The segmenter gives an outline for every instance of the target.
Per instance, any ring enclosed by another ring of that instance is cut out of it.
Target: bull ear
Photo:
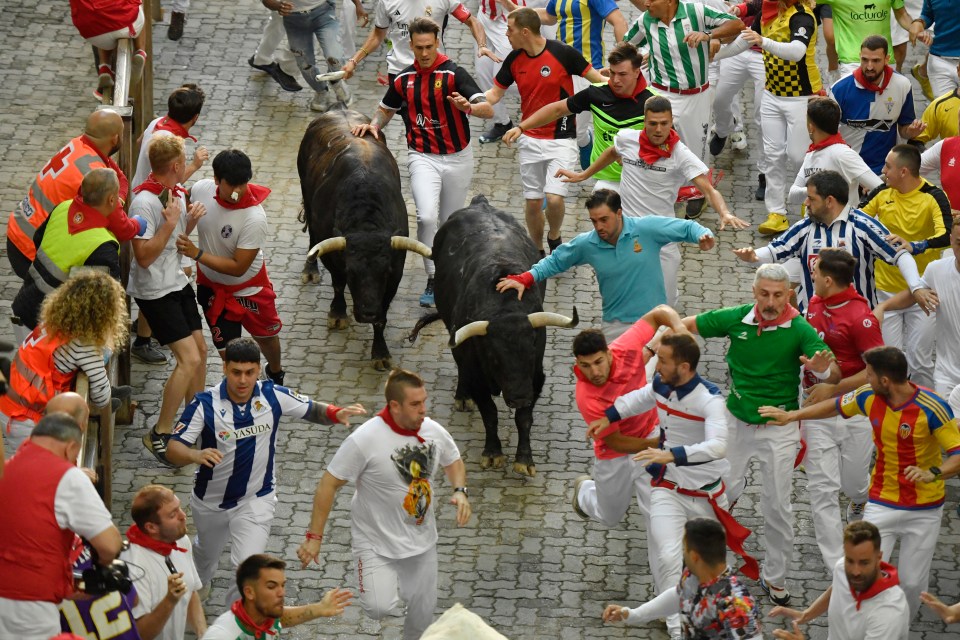
[[[404,236],[391,236],[391,248],[397,250],[404,250],[413,251],[428,259],[432,257],[432,252],[431,248],[420,242],[411,238]]]
[[[457,347],[469,338],[473,337],[486,335],[489,321],[475,321],[463,326],[457,330],[450,346]]]
[[[307,259],[313,259],[334,251],[341,251],[345,249],[346,245],[346,238],[342,236],[338,236],[323,240],[310,249],[307,255]]]
[[[550,312],[537,312],[528,314],[528,320],[533,328],[538,328],[552,326],[557,327],[570,328],[574,327],[578,324],[579,319],[576,307],[573,307],[573,318]]]

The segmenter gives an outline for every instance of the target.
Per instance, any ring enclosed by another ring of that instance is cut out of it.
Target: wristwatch
[[[461,493],[468,497],[468,491],[466,486],[462,486],[464,487],[457,487],[453,489],[454,493],[460,492]]]
[[[933,475],[935,480],[941,478],[942,474],[942,472],[940,468],[936,466],[933,466],[929,468],[929,472]]]

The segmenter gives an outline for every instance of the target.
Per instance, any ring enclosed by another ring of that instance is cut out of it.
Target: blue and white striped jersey
[[[225,381],[198,394],[185,410],[174,430],[173,438],[191,448],[200,439],[200,448],[215,448],[223,454],[223,460],[212,468],[199,465],[195,475],[194,496],[213,508],[230,509],[249,499],[268,495],[275,490],[275,461],[276,441],[280,417],[284,415],[302,419],[309,414],[312,404],[311,399],[270,381],[258,382],[249,401],[245,404],[236,404],[229,398]]]
[[[853,284],[857,292],[869,301],[871,308],[877,305],[874,276],[874,260],[879,259],[900,269],[911,290],[919,286],[919,277],[913,257],[905,250],[897,250],[885,239],[890,233],[882,223],[859,210],[846,206],[829,227],[820,223],[808,216],[795,223],[787,230],[764,247],[757,249],[756,253],[759,263],[783,262],[792,257],[800,258],[802,265],[802,277],[797,295],[799,310],[804,311],[813,292],[812,271],[820,250],[824,248],[838,248],[848,251],[858,260]]]

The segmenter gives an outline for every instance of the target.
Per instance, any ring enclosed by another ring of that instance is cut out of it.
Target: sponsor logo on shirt
[[[868,21],[880,22],[885,21],[889,21],[889,9],[878,9],[876,3],[864,4],[864,9],[860,12],[853,10],[850,11],[850,20],[857,21],[863,22]]]
[[[218,432],[218,436],[222,441],[226,442],[232,437],[237,440],[259,435],[270,431],[272,427],[268,424],[261,424],[242,428],[231,431],[225,430]]]

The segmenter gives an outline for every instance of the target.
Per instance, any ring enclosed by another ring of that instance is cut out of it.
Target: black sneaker
[[[176,42],[182,38],[185,21],[185,14],[181,12],[172,12],[167,34],[168,39]]]
[[[434,277],[429,277],[424,291],[419,300],[420,307],[428,308],[434,306],[435,302],[434,289]]]
[[[259,65],[254,63],[254,58],[252,55],[247,62],[252,67],[265,72],[279,84],[283,90],[290,92],[302,91],[302,86],[297,82],[295,78],[286,73],[280,68],[279,64],[275,62],[265,65]]]
[[[755,200],[760,201],[765,200],[765,195],[766,185],[765,174],[761,173],[758,176],[758,186],[755,192]]]
[[[709,142],[709,150],[712,156],[717,156],[721,154],[724,148],[727,140],[727,138],[718,136],[715,132]]]
[[[706,207],[707,202],[705,197],[695,199],[691,199],[686,202],[685,211],[685,217],[689,220],[694,220],[700,217]]]
[[[562,236],[556,239],[552,239],[548,237],[547,242],[551,255],[563,242]]]
[[[283,386],[284,381],[285,377],[285,371],[281,370],[277,372],[272,372],[269,367],[269,365],[265,365],[264,370],[268,378],[272,381],[277,385]]]
[[[156,459],[161,465],[170,468],[176,468],[176,465],[172,464],[166,457],[166,452],[167,446],[172,434],[161,434],[156,431],[156,425],[154,425],[147,434],[142,437],[142,441],[145,447]]]
[[[486,131],[480,136],[479,141],[481,143],[489,143],[499,141],[505,134],[508,131],[514,127],[513,121],[509,121],[504,124],[493,124],[491,128]]]

